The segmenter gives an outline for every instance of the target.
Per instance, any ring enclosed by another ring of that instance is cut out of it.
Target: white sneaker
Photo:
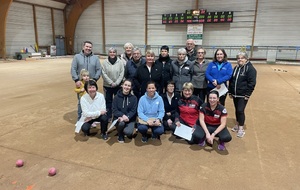
[[[238,131],[238,125],[235,125],[231,130],[231,131],[236,132]]]
[[[245,133],[244,129],[239,129],[237,133],[237,137],[242,138],[245,134]]]

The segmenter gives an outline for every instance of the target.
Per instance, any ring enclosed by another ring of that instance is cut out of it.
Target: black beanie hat
[[[162,50],[163,49],[168,51],[169,53],[169,47],[166,45],[162,45],[164,46],[161,46],[160,50]]]

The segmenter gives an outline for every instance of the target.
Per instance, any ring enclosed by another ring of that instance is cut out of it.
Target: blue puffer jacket
[[[227,86],[227,81],[229,81],[232,75],[233,70],[230,62],[221,62],[223,63],[215,62],[210,62],[206,70],[205,76],[206,74],[206,79],[208,80],[208,84],[207,88],[210,89],[212,89],[216,87],[211,83],[215,80],[217,80],[217,84],[219,85],[223,83]]]

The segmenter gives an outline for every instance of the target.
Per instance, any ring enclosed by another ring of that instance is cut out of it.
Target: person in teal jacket
[[[207,93],[208,95],[210,91],[215,88],[219,89],[222,83],[223,84],[227,87],[227,83],[230,79],[233,71],[231,63],[227,61],[227,55],[224,49],[217,49],[215,53],[213,61],[209,63],[208,67],[207,67],[205,75],[208,82],[207,89]],[[220,102],[224,107],[227,94],[226,92],[226,94],[220,97]]]
[[[147,143],[148,139],[147,134],[148,129],[151,128],[152,132],[152,139],[160,139],[160,135],[164,133],[164,128],[162,124],[162,120],[164,116],[164,103],[162,98],[156,91],[156,89],[155,82],[151,81],[150,80],[147,84],[146,93],[140,99],[138,105],[138,130],[142,135],[142,141],[143,143]]]

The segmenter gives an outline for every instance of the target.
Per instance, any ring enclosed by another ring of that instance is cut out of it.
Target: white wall
[[[53,44],[53,37],[52,28],[51,13],[51,9],[49,8],[40,7],[36,6],[36,20],[37,24],[38,40],[39,46],[48,46],[52,44]]]
[[[63,11],[61,10],[53,10],[54,20],[54,26],[55,34],[56,36],[60,35],[61,36],[65,36],[64,20],[64,18]]]
[[[9,10],[7,18],[6,29],[6,53],[10,56],[15,55],[15,52],[20,52],[21,48],[28,47],[29,50],[31,50],[30,46],[32,44],[34,48],[35,40],[34,26],[33,19],[33,10],[31,5],[27,5],[19,3],[13,2]]]
[[[94,43],[94,53],[105,53],[110,46],[117,46],[119,55],[123,51],[122,46],[125,42],[130,42],[137,46],[145,47],[145,0],[138,1],[134,0],[121,1],[115,0],[103,0],[105,5],[106,46],[106,50],[102,49],[103,45],[102,36],[101,0],[97,0],[94,4],[86,9],[81,16],[76,26],[74,46],[75,52],[81,51],[82,41],[89,40]],[[300,18],[300,1],[296,0],[285,1],[277,0],[259,0],[256,27],[256,32],[254,38],[254,47],[255,45],[254,57],[258,57],[265,56],[267,50],[258,46],[300,46],[300,40],[299,36],[300,26],[297,19]],[[203,45],[207,47],[219,47],[234,46],[238,47],[251,45],[253,37],[253,33],[255,9],[256,0],[231,0],[227,1],[211,0],[199,1],[199,9],[203,8],[209,11],[234,11],[233,23],[216,23],[204,24],[203,39]],[[181,24],[165,25],[161,24],[161,15],[169,13],[183,13],[187,10],[195,8],[195,0],[185,0],[184,2],[180,0],[148,0],[148,44],[156,48],[162,45],[177,46],[185,46],[187,24],[179,25]],[[35,43],[33,20],[32,6],[15,2],[13,2],[8,14],[6,34],[7,54],[11,55],[23,48]],[[49,21],[51,18],[50,9],[37,7],[38,27],[40,45],[48,45],[52,40],[52,31]],[[54,18],[55,22],[55,35],[64,35],[63,16],[63,12],[55,10]],[[279,52],[281,57],[289,56],[293,56],[296,50],[292,48],[291,50]]]

